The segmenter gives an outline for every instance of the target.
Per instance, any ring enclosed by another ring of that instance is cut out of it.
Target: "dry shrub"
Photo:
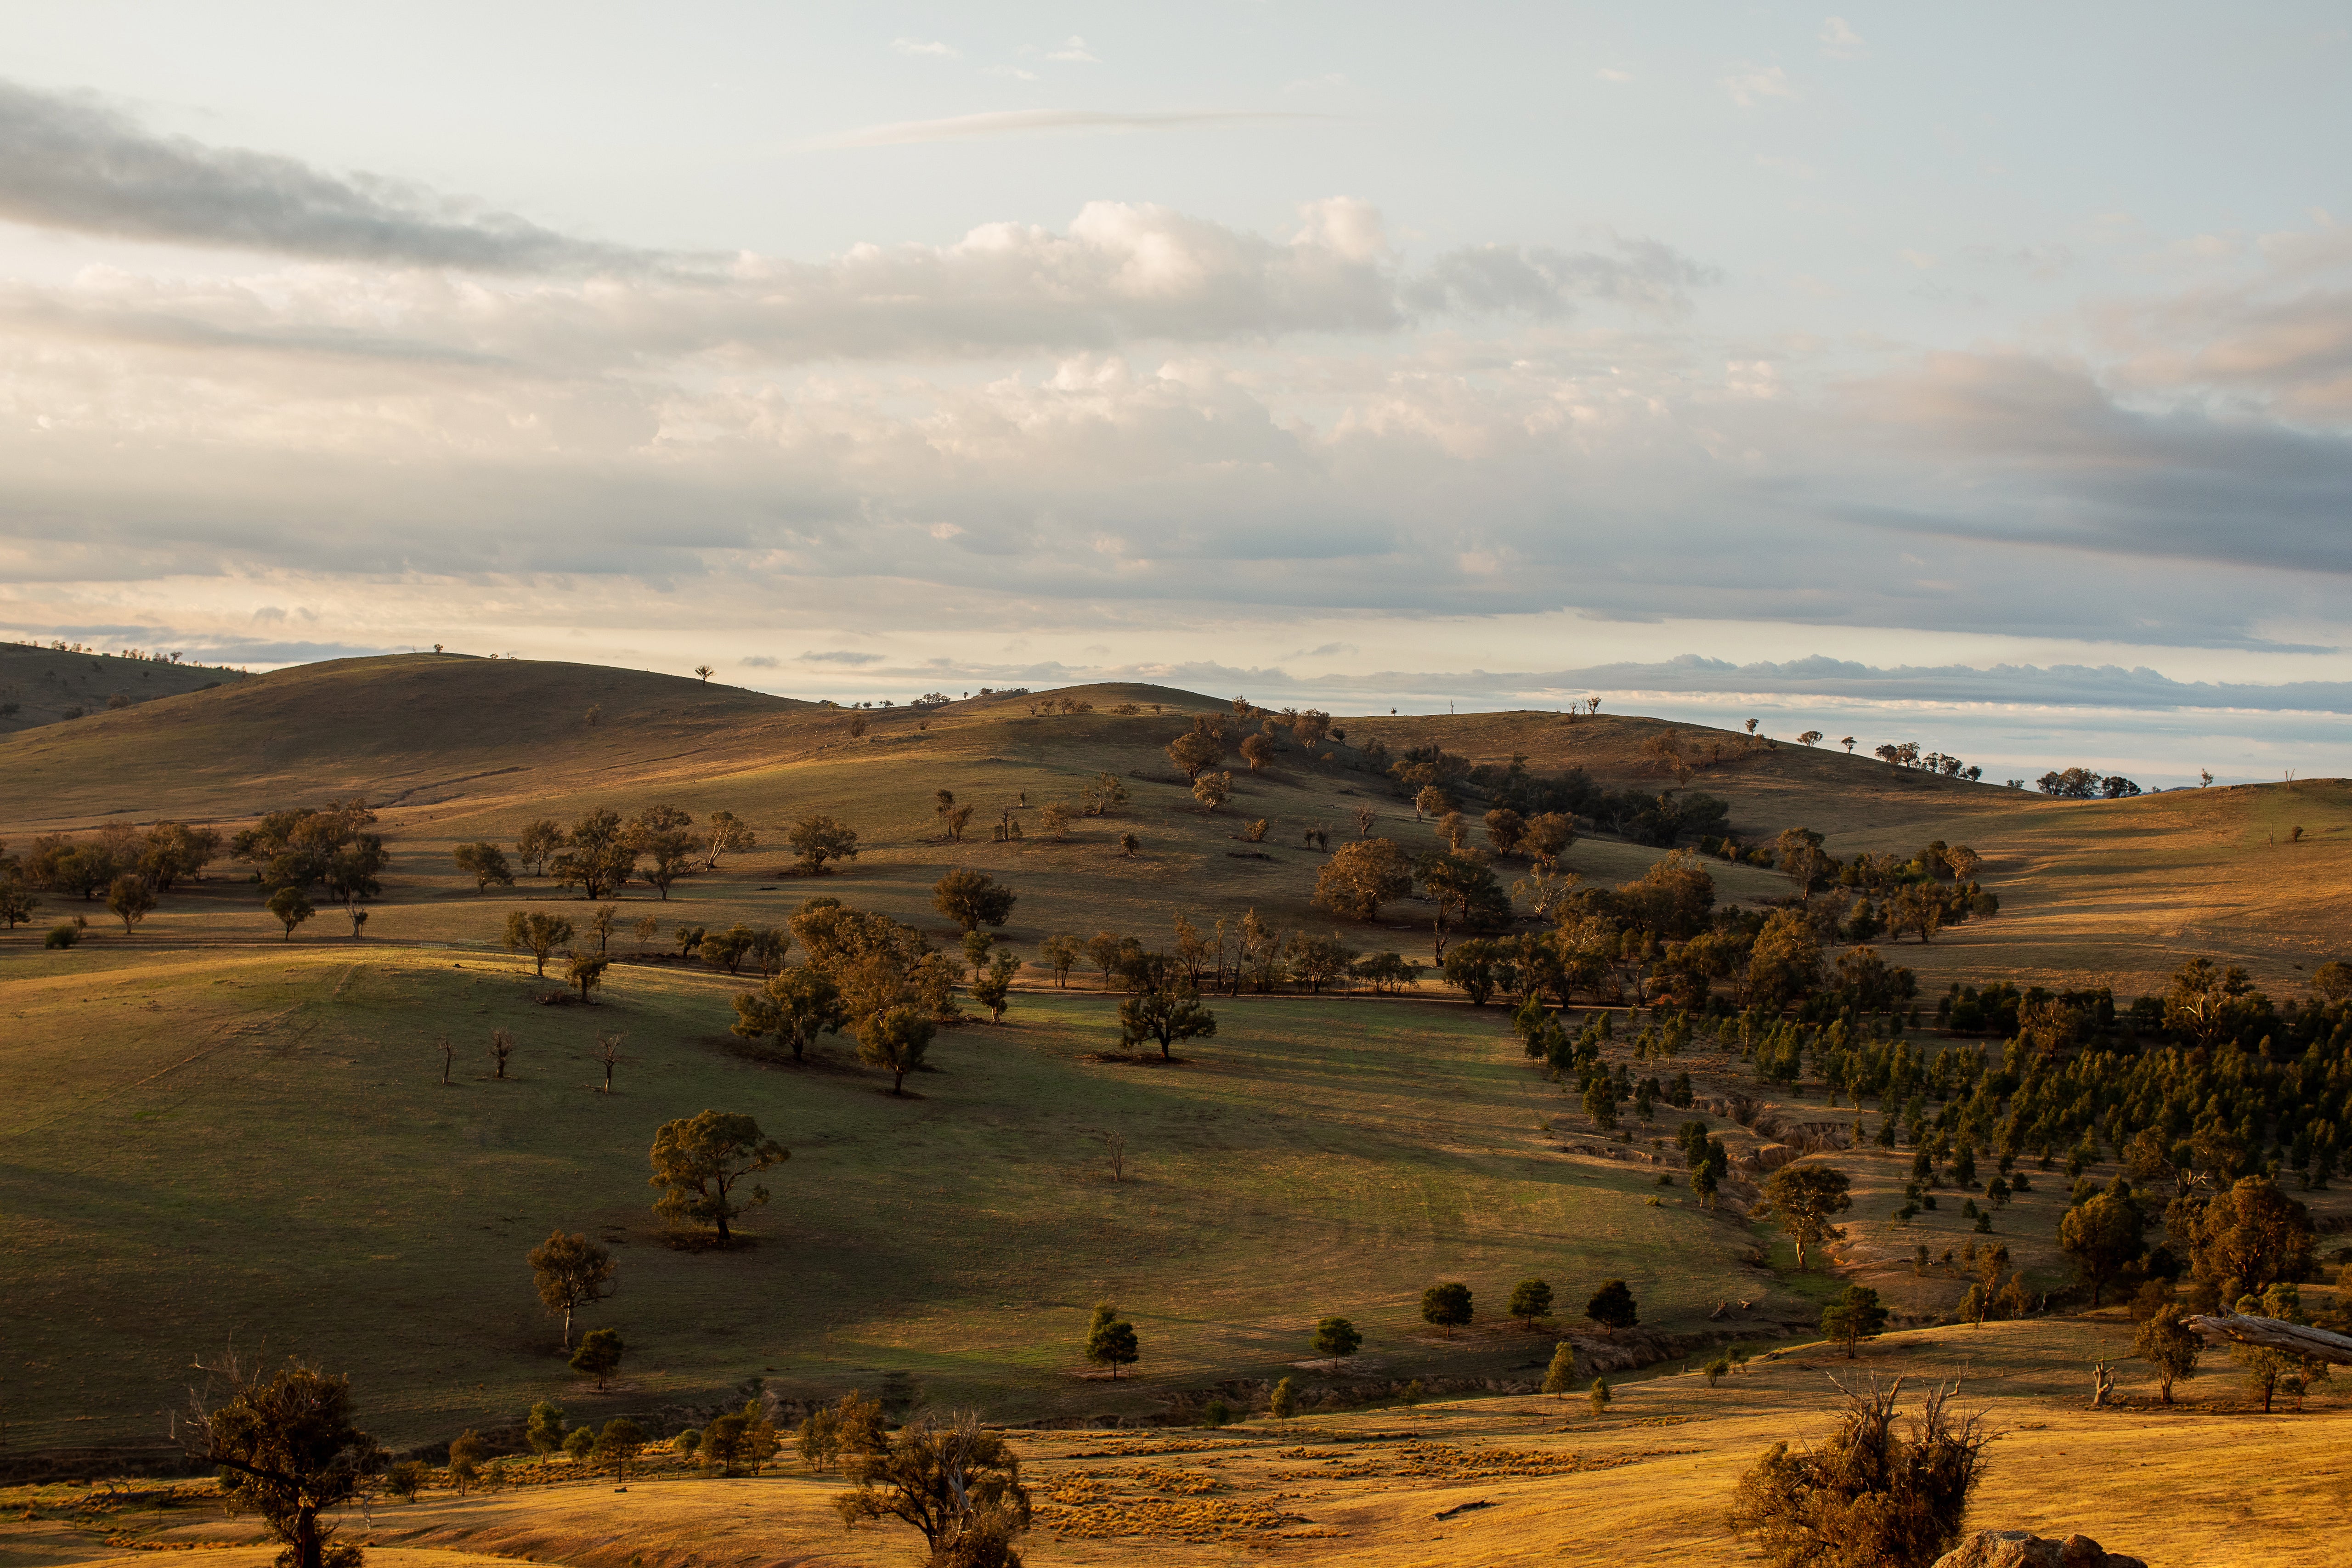
[[[1837,1432],[1817,1451],[1791,1453],[1786,1444],[1777,1444],[1741,1479],[1729,1521],[1736,1533],[1752,1538],[1777,1568],[1927,1568],[1958,1539],[1970,1491],[1981,1476],[1987,1440],[1979,1415],[1955,1420],[1946,1407],[1958,1383],[1936,1385],[1904,1436],[1895,1430],[1895,1411],[1903,1379],[1881,1393],[1874,1376],[1866,1394],[1837,1385],[1847,1405]]]

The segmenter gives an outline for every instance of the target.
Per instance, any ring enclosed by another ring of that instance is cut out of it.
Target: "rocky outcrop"
[[[2025,1531],[1982,1531],[1937,1560],[1934,1568],[2147,1568],[2142,1559],[2105,1551],[2097,1542],[2077,1532],[2061,1541],[2040,1537]]]

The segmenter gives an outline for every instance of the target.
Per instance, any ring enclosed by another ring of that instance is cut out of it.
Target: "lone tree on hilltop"
[[[1450,1339],[1454,1329],[1471,1323],[1474,1314],[1472,1292],[1466,1285],[1458,1281],[1435,1283],[1425,1290],[1422,1302],[1422,1316],[1425,1321],[1439,1328]]]
[[[220,1492],[230,1506],[252,1510],[287,1549],[278,1561],[288,1568],[359,1568],[360,1549],[333,1541],[336,1526],[320,1522],[320,1511],[342,1504],[357,1494],[380,1457],[374,1439],[355,1426],[349,1380],[292,1362],[268,1379],[230,1356],[215,1367],[197,1363],[208,1386],[191,1390],[188,1409],[173,1424],[173,1434],[190,1458],[220,1472]],[[215,1404],[211,1384],[215,1378],[226,1384],[225,1395]]]
[[[537,976],[544,978],[546,962],[556,950],[573,940],[575,931],[568,918],[550,915],[537,910],[516,910],[509,912],[503,932],[504,947],[509,952],[529,952],[534,958]]]
[[[1345,1317],[1331,1316],[1318,1319],[1311,1346],[1318,1354],[1335,1360],[1342,1360],[1353,1356],[1362,1345],[1363,1334]]]
[[[1885,1329],[1890,1316],[1874,1289],[1851,1284],[1843,1295],[1824,1308],[1820,1323],[1826,1338],[1843,1346],[1848,1359],[1855,1359],[1858,1342],[1876,1338]]]
[[[935,909],[958,923],[966,933],[977,931],[981,925],[1002,927],[1008,920],[1018,897],[1013,890],[999,884],[987,873],[968,869],[955,869],[944,875],[933,888]]]
[[[850,1021],[838,986],[824,973],[806,964],[787,969],[770,978],[760,991],[733,998],[737,1019],[730,1032],[749,1040],[773,1034],[781,1043],[788,1045],[795,1062],[803,1060],[805,1047],[820,1035],[837,1032]]]
[[[788,1150],[762,1134],[755,1120],[746,1115],[707,1110],[693,1117],[666,1122],[657,1131],[649,1155],[653,1172],[649,1184],[661,1191],[654,1207],[671,1225],[682,1221],[714,1226],[722,1247],[732,1240],[728,1221],[746,1207],[766,1204],[770,1195],[764,1185],[754,1184],[746,1202],[738,1203],[732,1194],[740,1183],[791,1158]]]
[[[284,940],[289,941],[295,928],[311,919],[317,911],[299,887],[289,885],[280,888],[271,895],[267,906],[269,913],[284,926]]]
[[[589,1241],[583,1234],[566,1234],[559,1228],[527,1255],[539,1297],[551,1314],[560,1314],[562,1321],[562,1346],[569,1352],[573,1315],[577,1309],[611,1296],[616,1266],[608,1249]]]
[[[1842,1234],[1832,1216],[1851,1207],[1850,1179],[1843,1173],[1824,1165],[1791,1164],[1775,1172],[1765,1186],[1764,1200],[1776,1224],[1796,1244],[1800,1271],[1805,1268],[1810,1246]]]
[[[1538,1277],[1518,1281],[1510,1298],[1507,1310],[1509,1316],[1519,1319],[1531,1332],[1536,1320],[1549,1316],[1554,1294],[1547,1282]]]
[[[1318,907],[1340,916],[1368,921],[1377,918],[1381,906],[1410,895],[1412,880],[1412,866],[1403,850],[1390,839],[1361,839],[1342,845],[1318,870],[1314,900]]]
[[[787,841],[798,856],[800,867],[808,875],[831,875],[826,864],[829,860],[855,860],[859,854],[856,831],[831,816],[814,815],[803,819],[787,833]]]
[[[1638,1307],[1634,1297],[1624,1280],[1613,1279],[1606,1281],[1596,1289],[1589,1300],[1586,1311],[1587,1318],[1612,1334],[1621,1330],[1638,1326]]]
[[[453,852],[454,862],[459,871],[476,879],[478,894],[493,882],[505,887],[514,887],[516,879],[502,850],[495,844],[486,841],[457,846]]]
[[[620,1364],[625,1348],[618,1332],[611,1329],[595,1329],[585,1334],[569,1363],[572,1369],[594,1377],[600,1393],[605,1388],[608,1379]]]

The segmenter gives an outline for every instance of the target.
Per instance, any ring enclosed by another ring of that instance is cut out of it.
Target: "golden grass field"
[[[2241,1564],[2333,1568],[2352,1496],[2352,1410],[2340,1396],[2265,1416],[2237,1409],[2216,1372],[2181,1385],[2179,1406],[2166,1411],[2126,1361],[2118,1407],[2089,1410],[2087,1363],[2127,1348],[2128,1324],[2101,1317],[1910,1331],[1865,1345],[1855,1362],[1814,1345],[1771,1352],[1715,1387],[1674,1368],[1620,1383],[1609,1412],[1596,1418],[1582,1399],[1486,1396],[1224,1428],[1016,1431],[1038,1521],[1022,1547],[1030,1563],[1045,1565],[1308,1562],[1378,1568],[1429,1563],[1512,1564],[1599,1559],[1633,1563],[1758,1561],[1723,1522],[1738,1475],[1774,1441],[1801,1442],[1826,1432],[1837,1394],[1829,1379],[1960,1379],[1962,1406],[1983,1413],[1996,1435],[1969,1526],[2085,1533],[2163,1568]],[[840,1482],[788,1460],[762,1477],[709,1480],[673,1466],[622,1483],[552,1460],[526,1468],[538,1480],[503,1490],[379,1504],[344,1526],[379,1568],[467,1568],[477,1557],[616,1568],[740,1563],[880,1565],[919,1561],[919,1538],[897,1525],[844,1531],[828,1505]],[[173,1507],[87,1508],[89,1489],[53,1485],[1,1491],[0,1567],[157,1562],[156,1549],[191,1548],[218,1568],[261,1568],[252,1529],[191,1498]]]

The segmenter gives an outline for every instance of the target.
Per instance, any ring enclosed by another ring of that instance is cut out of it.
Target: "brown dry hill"
[[[107,711],[110,703],[131,705],[239,682],[251,678],[236,669],[0,642],[0,736]]]

